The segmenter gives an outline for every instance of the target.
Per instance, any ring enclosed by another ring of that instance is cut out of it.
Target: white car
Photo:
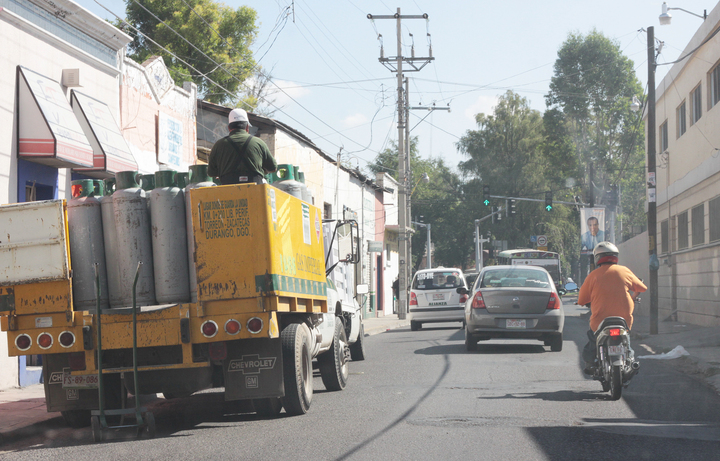
[[[423,323],[452,322],[464,322],[464,309],[468,294],[458,294],[457,288],[466,288],[465,278],[461,269],[439,267],[437,268],[421,270],[416,273],[411,284],[409,304],[409,311],[411,322],[411,330],[416,331],[420,329]]]

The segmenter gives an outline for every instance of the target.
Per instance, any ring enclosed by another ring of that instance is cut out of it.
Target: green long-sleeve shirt
[[[273,172],[277,170],[277,163],[264,142],[259,137],[253,137],[246,149],[247,162],[239,161],[236,171],[231,171],[234,157],[238,154],[238,150],[242,151],[242,147],[250,135],[243,130],[234,130],[230,136],[217,141],[213,146],[209,157],[208,174],[214,177],[221,177],[227,174],[236,173],[240,176],[247,176],[251,178],[257,175],[263,176],[268,172]],[[237,147],[237,149],[230,144],[232,141]],[[248,167],[252,168],[249,172]]]

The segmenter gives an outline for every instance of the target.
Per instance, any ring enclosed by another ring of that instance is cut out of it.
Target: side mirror
[[[360,295],[361,294],[367,294],[369,291],[369,286],[366,284],[361,284],[356,286],[356,294]]]
[[[564,288],[558,288],[558,294],[561,296],[565,296],[563,295],[567,294],[567,292]]]
[[[463,287],[460,287],[456,289],[456,291],[457,293],[463,295],[467,295],[469,294],[469,290],[467,288]]]

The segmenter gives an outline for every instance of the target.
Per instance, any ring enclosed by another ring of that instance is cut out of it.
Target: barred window
[[[709,201],[709,241],[712,242],[720,240],[720,196],[719,196]]]
[[[700,119],[702,115],[702,96],[701,85],[698,85],[691,93],[691,125],[696,123]]]
[[[677,222],[678,230],[677,228],[678,236],[678,249],[685,249],[689,247],[688,222],[688,212],[686,211],[677,216]]]
[[[669,252],[669,220],[666,219],[660,223],[661,237],[661,254],[665,254]]]
[[[668,148],[668,124],[666,119],[665,122],[660,126],[659,135],[659,140],[660,152],[665,152]]]
[[[695,246],[705,243],[704,211],[704,203],[692,208],[692,245]]]
[[[685,133],[687,128],[686,123],[686,103],[684,100],[681,105],[677,108],[676,113],[676,119],[677,121],[676,126],[676,138],[680,137]]]
[[[720,64],[715,66],[712,70],[710,74],[709,83],[710,85],[711,107],[714,107],[720,100]]]

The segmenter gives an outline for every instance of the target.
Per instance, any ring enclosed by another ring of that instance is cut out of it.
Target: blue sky
[[[416,56],[427,56],[430,40],[435,60],[420,71],[406,74],[410,79],[410,102],[412,106],[450,105],[451,111],[411,111],[410,122],[413,136],[419,136],[421,156],[442,157],[452,168],[465,158],[455,149],[455,143],[468,130],[475,129],[474,115],[480,112],[491,113],[498,96],[510,89],[527,98],[534,109],[543,112],[557,51],[570,32],[586,33],[594,28],[618,42],[623,53],[634,61],[638,77],[644,86],[647,80],[646,34],[639,29],[654,25],[656,38],[665,42],[658,63],[675,61],[703,20],[681,11],[670,11],[674,18],[669,26],[659,26],[662,0],[613,0],[597,1],[575,0],[515,1],[329,0],[225,0],[225,4],[235,8],[246,4],[258,12],[260,27],[254,47],[255,57],[266,70],[271,70],[277,84],[285,90],[273,96],[279,109],[273,117],[303,132],[328,154],[334,156],[341,151],[345,165],[363,167],[397,136],[396,76],[379,62],[381,35],[386,57],[397,55],[396,20],[368,20],[366,14],[383,15],[394,14],[399,6],[403,15],[428,14],[428,20],[402,20],[403,55],[408,56],[414,40]],[[124,16],[125,0],[73,0],[100,17],[114,19],[100,4],[120,16]],[[715,8],[715,3],[685,0],[681,3],[668,2],[669,7],[680,7],[700,15]],[[665,74],[669,66],[660,66],[656,75],[657,83]]]

